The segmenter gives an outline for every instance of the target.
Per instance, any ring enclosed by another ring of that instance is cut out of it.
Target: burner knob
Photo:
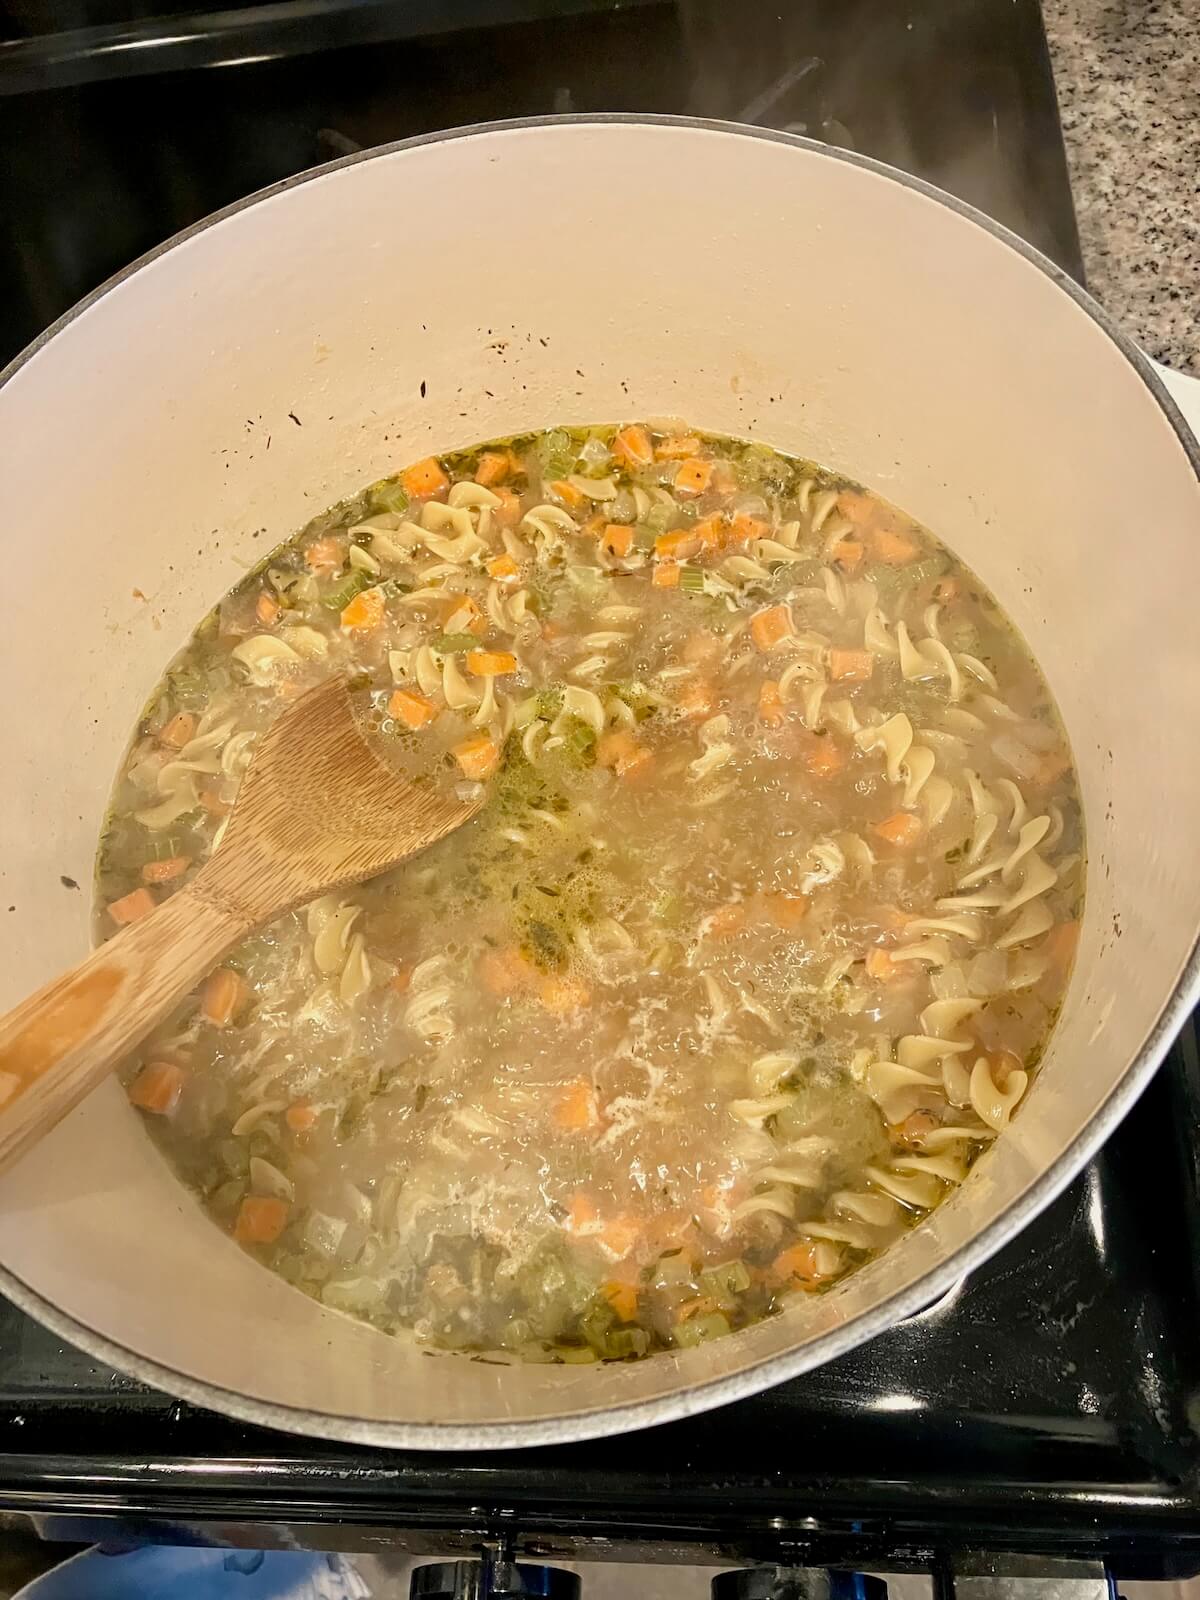
[[[882,1579],[859,1573],[832,1569],[775,1566],[761,1566],[720,1574],[711,1581],[712,1600],[887,1600],[887,1585]]]
[[[452,1561],[428,1564],[414,1569],[410,1581],[410,1600],[579,1600],[581,1584],[576,1574],[552,1566],[486,1559]]]

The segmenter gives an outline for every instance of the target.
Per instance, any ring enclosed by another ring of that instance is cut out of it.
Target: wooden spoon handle
[[[52,1127],[110,1071],[249,930],[250,922],[233,907],[210,902],[198,878],[0,1019],[0,1170]]]

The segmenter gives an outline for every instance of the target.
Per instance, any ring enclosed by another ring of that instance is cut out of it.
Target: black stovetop
[[[1191,1422],[1197,1387],[1197,1057],[1191,1029],[1126,1125],[1053,1208],[946,1300],[840,1361],[750,1401],[637,1436],[540,1451],[462,1457],[338,1448],[237,1425],[144,1389],[84,1358],[0,1301],[0,1509],[59,1513],[57,1532],[89,1537],[101,1530],[364,1550],[380,1540],[441,1551],[513,1528],[530,1548],[692,1556],[928,1565],[934,1552],[963,1547],[1106,1555],[1127,1576],[1200,1570],[1200,1454]],[[0,24],[16,42],[0,47],[0,361],[112,271],[210,210],[331,155],[434,128],[511,115],[600,110],[689,112],[792,128],[876,154],[943,184],[1001,217],[1078,275],[1078,243],[1037,0],[677,0],[281,0],[245,11],[147,16],[137,0],[0,0]]]

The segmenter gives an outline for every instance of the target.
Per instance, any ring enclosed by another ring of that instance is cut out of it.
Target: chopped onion
[[[1036,775],[1039,765],[1038,756],[1023,742],[1010,734],[1004,734],[993,740],[992,749],[997,758],[1014,772],[1020,779],[1029,780]]]

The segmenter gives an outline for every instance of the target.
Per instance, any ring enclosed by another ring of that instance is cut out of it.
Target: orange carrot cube
[[[605,526],[601,541],[601,547],[609,556],[620,559],[628,555],[633,543],[633,529],[627,525],[610,523]]]
[[[828,655],[831,680],[859,683],[868,681],[873,674],[875,658],[871,651],[833,647]]]
[[[187,1075],[184,1069],[177,1064],[163,1061],[153,1061],[143,1067],[128,1089],[128,1097],[132,1105],[151,1114],[168,1116],[173,1113],[178,1103]]]
[[[405,469],[401,476],[401,484],[411,499],[429,499],[445,491],[449,486],[449,479],[436,458],[431,456]]]
[[[774,649],[785,639],[793,635],[794,630],[790,608],[785,602],[760,611],[751,619],[750,630],[755,644],[761,652],[769,652]]]
[[[517,660],[514,654],[503,651],[491,651],[476,649],[468,652],[466,658],[467,671],[476,676],[483,677],[505,675],[517,671]]]
[[[200,1010],[204,1019],[218,1028],[229,1026],[250,998],[250,990],[240,974],[228,968],[217,968],[206,980],[202,989]]]
[[[149,888],[138,888],[111,902],[108,907],[109,914],[119,926],[126,926],[149,914],[156,907],[156,901]]]
[[[362,591],[353,597],[340,613],[341,627],[348,630],[366,630],[378,627],[383,620],[385,612],[385,595],[382,586],[377,585]]]
[[[677,493],[692,496],[701,494],[709,488],[713,474],[713,462],[697,457],[692,457],[681,462],[675,477],[674,486]]]
[[[646,429],[639,425],[628,425],[617,432],[613,442],[613,454],[627,466],[635,471],[650,464],[655,457],[650,437]]]
[[[249,1195],[243,1199],[235,1224],[234,1235],[238,1242],[245,1244],[272,1244],[278,1239],[287,1223],[289,1212],[289,1206],[280,1198]]]
[[[181,712],[175,714],[165,725],[158,736],[161,743],[175,750],[184,748],[194,737],[198,719],[191,712]]]
[[[922,836],[923,826],[921,819],[912,812],[898,811],[882,821],[872,825],[872,831],[890,845],[902,849],[913,848]]]
[[[454,747],[452,752],[465,776],[476,781],[483,781],[494,773],[499,763],[500,751],[488,735],[482,734],[466,740]]]
[[[287,1126],[293,1133],[300,1134],[308,1133],[316,1123],[319,1115],[317,1108],[307,1101],[298,1101],[288,1106],[284,1114],[284,1120]]]
[[[498,581],[507,581],[516,577],[519,570],[516,562],[511,555],[505,553],[495,557],[487,563],[487,571],[492,578]]]
[[[432,700],[417,691],[397,688],[388,699],[388,714],[411,730],[417,730],[434,720],[437,715],[437,709]]]
[[[652,585],[656,587],[675,588],[679,586],[680,576],[680,567],[678,561],[662,561],[656,565],[653,572]]]
[[[158,884],[171,881],[185,874],[191,864],[190,858],[182,855],[145,863],[140,871],[144,883],[151,884]]]
[[[760,687],[757,711],[758,720],[768,725],[777,726],[785,721],[786,709],[780,694],[779,683],[775,680],[765,680]]]

